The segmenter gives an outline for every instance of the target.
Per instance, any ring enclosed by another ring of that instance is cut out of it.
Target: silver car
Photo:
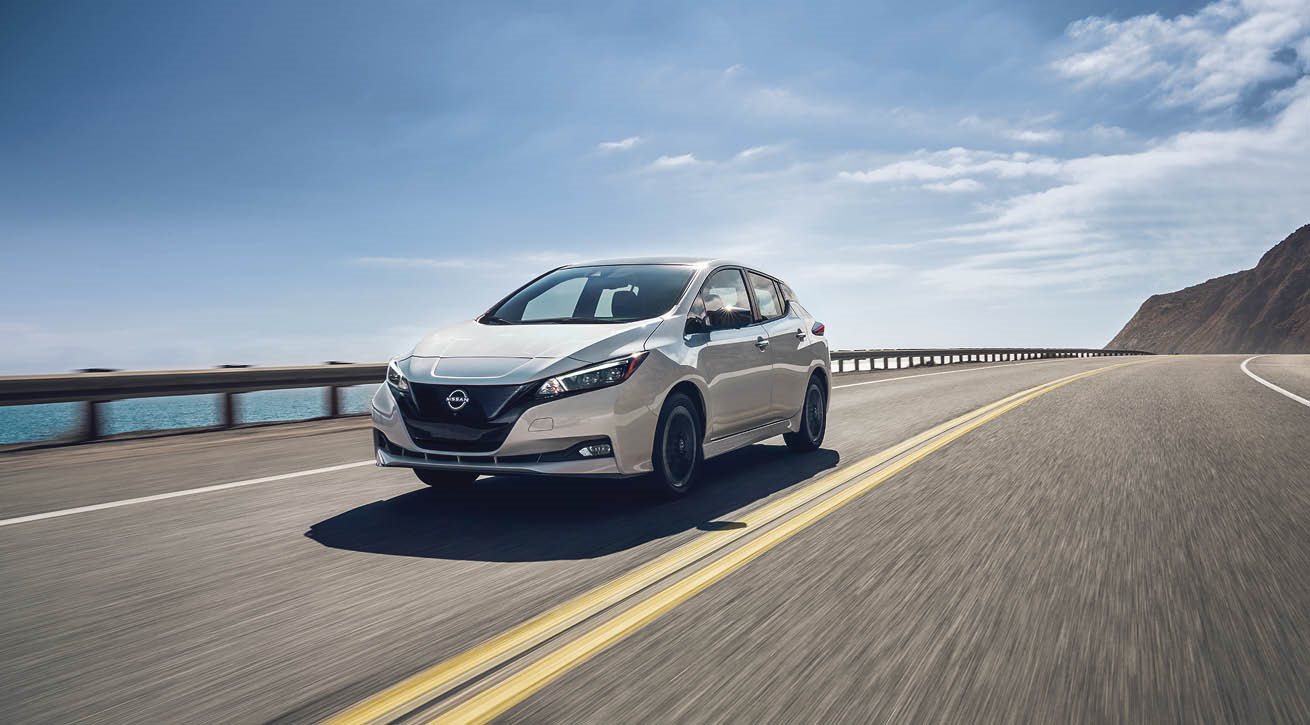
[[[673,496],[687,493],[705,459],[781,434],[791,450],[810,451],[820,447],[826,427],[830,358],[823,327],[803,308],[789,286],[771,275],[725,260],[664,258],[605,261],[557,268],[531,281],[478,318],[427,335],[409,354],[390,361],[386,382],[371,401],[377,465],[412,468],[424,483],[440,487],[467,485],[480,475],[529,474],[557,476],[646,477],[658,490]]]

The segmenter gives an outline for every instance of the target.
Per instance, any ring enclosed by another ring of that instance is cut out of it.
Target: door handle
[[[763,337],[758,337],[755,342],[755,346],[762,351],[766,349],[769,345],[769,340]]]
[[[805,340],[806,336],[805,332],[803,328],[798,328],[795,333],[796,338],[799,340]]]

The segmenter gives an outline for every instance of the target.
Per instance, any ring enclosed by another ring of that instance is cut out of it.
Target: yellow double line
[[[412,676],[335,715],[329,722],[336,724],[388,722],[420,710],[464,684],[482,676],[581,623],[748,536],[749,540],[708,564],[654,592],[604,622],[441,713],[434,722],[485,722],[504,712],[561,675],[634,632],[793,535],[972,430],[1041,395],[1078,380],[1141,361],[1131,361],[1083,372],[1022,391],[928,430],[901,443],[833,473],[741,518],[745,527],[709,532],[599,587],[532,618],[463,653]],[[777,522],[773,527],[756,536],[761,527]],[[815,506],[803,507],[822,498]]]

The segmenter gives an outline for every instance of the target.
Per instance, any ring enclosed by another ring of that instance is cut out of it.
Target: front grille
[[[500,446],[521,414],[530,404],[531,384],[490,386],[411,383],[409,393],[396,395],[408,431],[415,443],[423,448],[461,452],[492,452]],[[467,403],[455,411],[446,400],[457,389],[467,395]]]

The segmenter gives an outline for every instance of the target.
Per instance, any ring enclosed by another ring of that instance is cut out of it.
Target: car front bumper
[[[644,474],[651,470],[651,449],[658,412],[650,403],[653,392],[636,383],[639,375],[623,384],[539,404],[527,409],[514,424],[503,443],[494,451],[474,453],[423,448],[414,442],[388,385],[381,385],[372,401],[372,420],[375,430],[375,455],[378,466],[438,469],[477,472],[485,475],[520,474],[555,476],[618,477]],[[553,458],[577,445],[604,439],[612,444],[613,456],[564,460],[533,460]]]

